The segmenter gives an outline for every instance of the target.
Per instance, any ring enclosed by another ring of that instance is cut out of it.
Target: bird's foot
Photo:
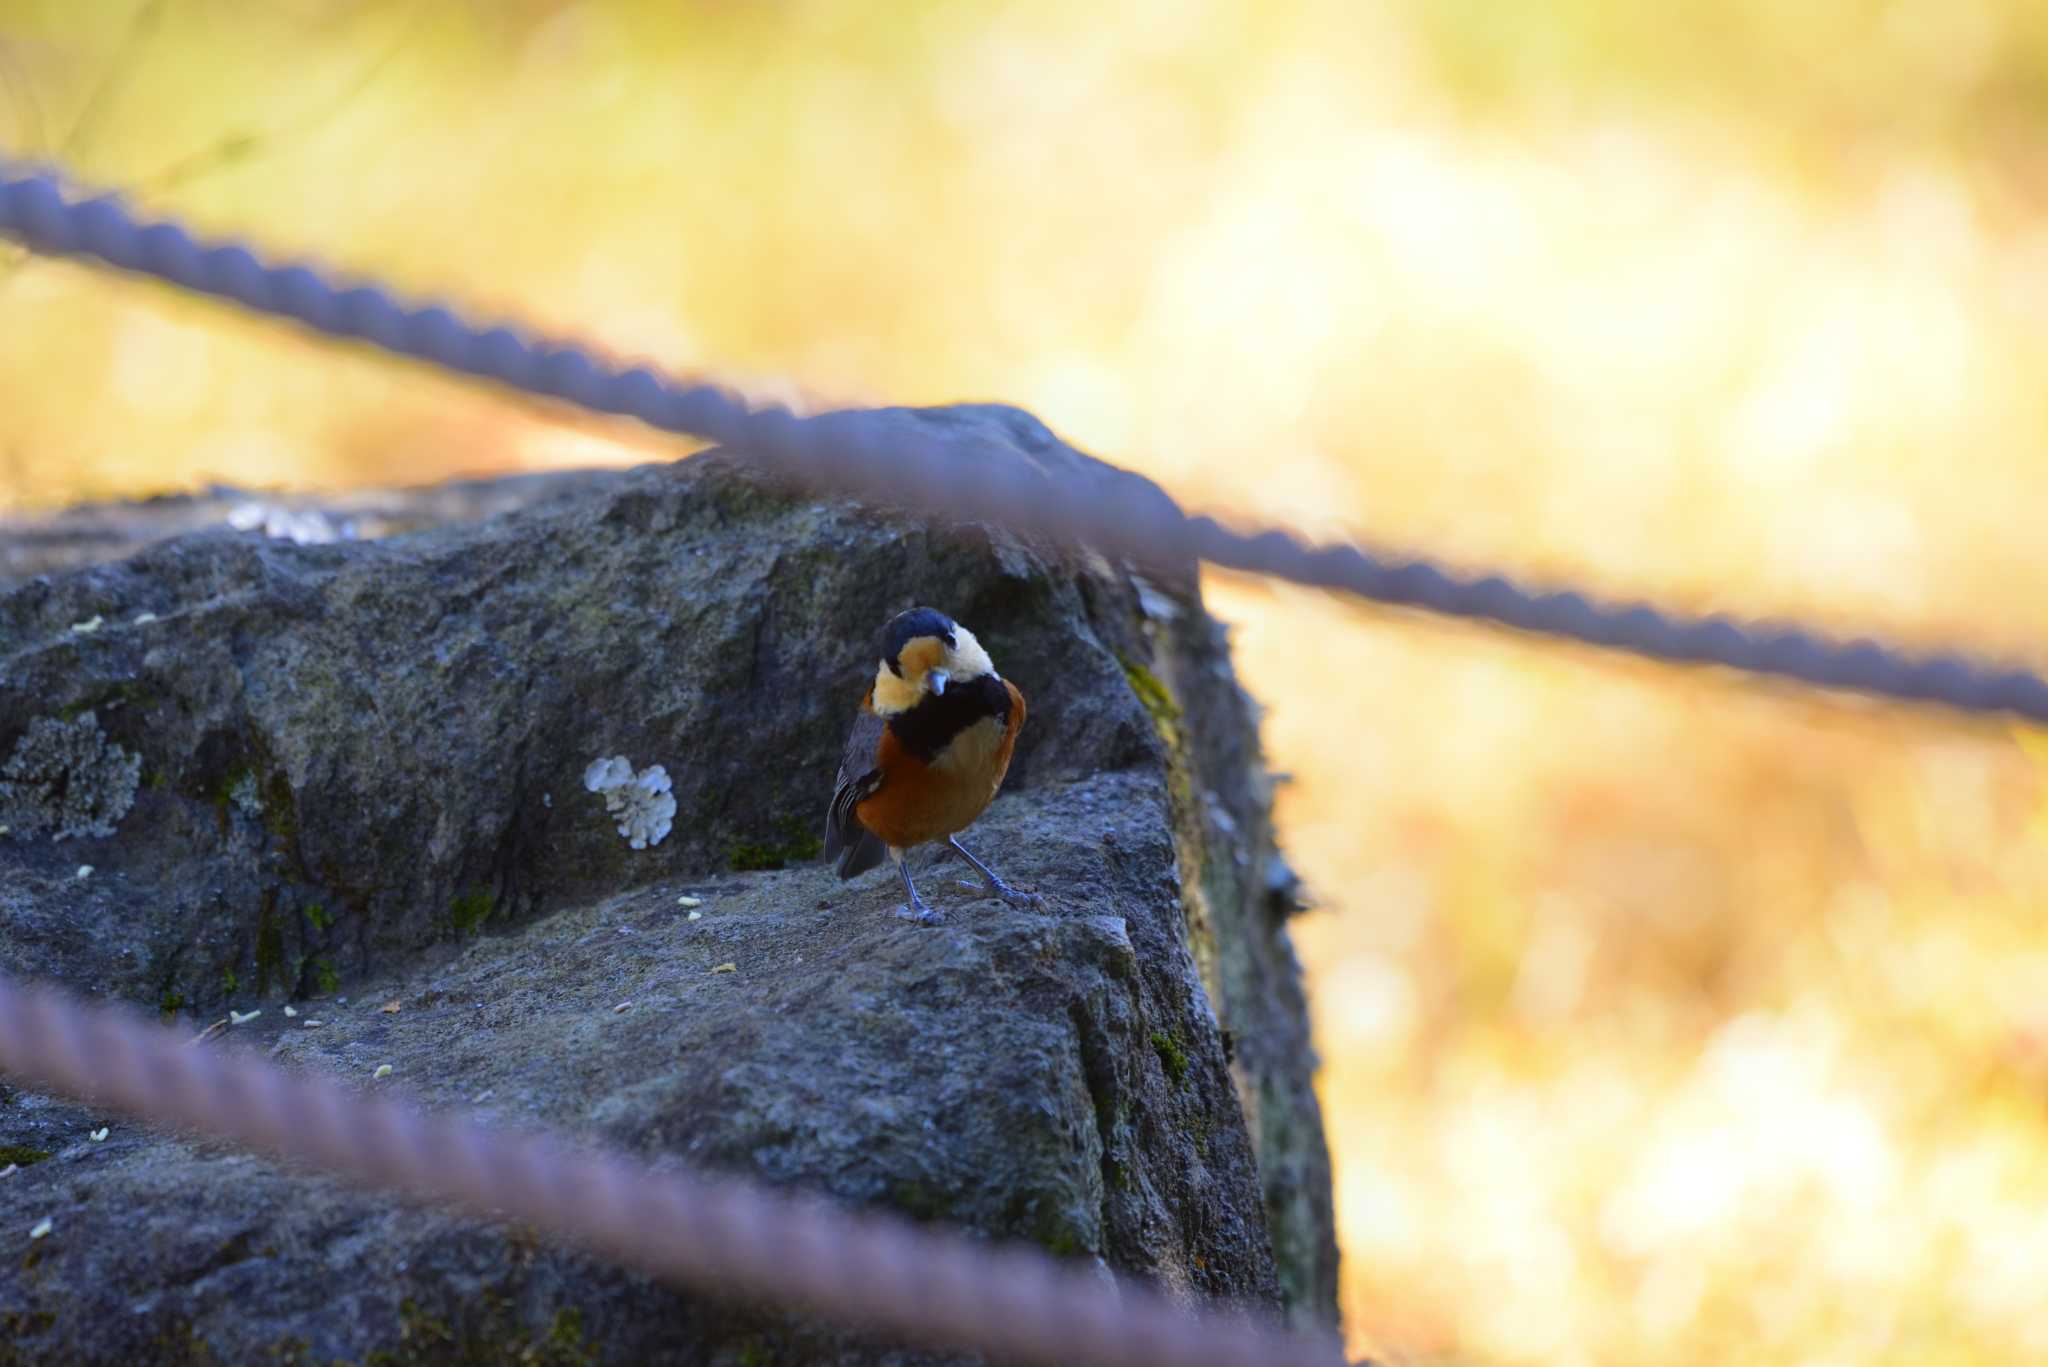
[[[1013,910],[1041,910],[1047,905],[1044,897],[1037,893],[1024,890],[1011,886],[999,879],[992,878],[981,887],[980,891],[1001,901]]]
[[[943,915],[926,904],[920,902],[915,904],[900,906],[894,911],[897,917],[917,924],[930,926],[942,924],[944,920]]]

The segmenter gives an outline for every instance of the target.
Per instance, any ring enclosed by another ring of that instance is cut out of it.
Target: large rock
[[[150,1005],[188,1028],[261,1007],[206,1047],[263,1047],[279,1060],[673,1157],[1024,1240],[1186,1293],[1271,1307],[1301,1325],[1335,1322],[1329,1181],[1296,968],[1283,926],[1293,891],[1274,850],[1254,720],[1186,569],[1134,574],[979,528],[935,528],[875,509],[819,504],[762,483],[735,457],[714,453],[671,466],[478,483],[267,518],[232,494],[78,511],[0,537],[0,970]],[[513,1229],[484,1227],[116,1121],[18,1090],[0,1094],[0,1214],[0,1362],[501,1359],[766,1363],[924,1360],[796,1317],[683,1295]],[[920,886],[949,916],[938,929],[900,922],[887,870],[842,884],[812,858],[840,741],[871,664],[873,629],[914,601],[941,605],[974,629],[1032,705],[1010,782],[971,843],[1007,876],[1047,895],[1039,914],[980,899],[927,857]],[[679,809],[667,838],[636,851],[582,779],[594,759],[665,765]],[[878,414],[876,421],[974,426],[1065,477],[1103,472],[1014,409]]]

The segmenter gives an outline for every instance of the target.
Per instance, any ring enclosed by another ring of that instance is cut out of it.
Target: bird
[[[1027,709],[1018,687],[998,674],[987,652],[969,630],[932,607],[914,607],[891,618],[881,630],[876,671],[848,737],[828,811],[824,850],[844,881],[890,860],[901,880],[908,901],[896,914],[919,924],[939,924],[944,917],[923,900],[912,881],[906,856],[912,848],[940,840],[979,874],[988,893],[1013,906],[1039,906],[1038,896],[1009,886],[956,838],[989,806],[1005,777]]]

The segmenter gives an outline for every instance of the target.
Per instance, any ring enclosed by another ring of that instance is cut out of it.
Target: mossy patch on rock
[[[495,902],[488,892],[481,889],[471,889],[453,898],[450,904],[450,920],[458,934],[467,934],[476,930],[489,920],[495,908]]]
[[[1184,1079],[1188,1069],[1188,1059],[1185,1051],[1177,1041],[1163,1031],[1152,1031],[1150,1041],[1171,1081],[1178,1083]]]
[[[792,864],[814,861],[822,854],[823,844],[820,836],[794,817],[786,817],[777,825],[783,840],[778,843],[738,841],[728,846],[726,864],[734,872],[782,870]]]

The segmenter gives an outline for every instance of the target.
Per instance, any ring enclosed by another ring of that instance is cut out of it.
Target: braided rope
[[[1016,460],[1001,442],[969,432],[932,433],[868,412],[844,411],[802,420],[779,406],[756,407],[715,385],[678,383],[644,367],[618,369],[574,345],[532,339],[504,326],[477,328],[439,304],[407,306],[371,284],[339,288],[308,265],[267,266],[239,243],[202,244],[172,221],[138,222],[115,198],[67,196],[57,177],[0,164],[0,232],[42,253],[90,258],[458,372],[601,413],[630,416],[658,429],[740,447],[804,487],[1077,541],[1153,563],[1179,564],[1198,557],[1218,566],[1344,592],[1382,603],[1477,620],[1672,662],[1717,665],[1819,685],[1982,713],[2009,713],[2048,724],[2048,681],[2023,669],[2002,669],[1955,654],[1915,655],[1867,639],[1842,643],[1800,627],[1747,624],[1723,617],[1685,618],[1642,604],[1605,604],[1574,591],[1532,592],[1496,575],[1467,578],[1422,561],[1388,560],[1349,544],[1314,546],[1281,529],[1245,535],[1205,517],[1189,518],[1153,484],[1126,473],[1064,485],[1038,466]]]
[[[1238,1316],[1181,1309],[1150,1289],[1104,1279],[1021,1246],[1000,1246],[731,1179],[675,1176],[622,1156],[575,1149],[551,1138],[486,1130],[460,1115],[430,1115],[394,1101],[356,1095],[330,1079],[293,1075],[236,1049],[188,1048],[186,1038],[117,1008],[89,1006],[53,989],[18,985],[0,975],[0,1068],[29,1084],[430,1202],[445,1202],[491,1220],[519,1219],[682,1286],[716,1294],[792,1304],[837,1320],[887,1330],[932,1347],[987,1354],[993,1360],[1058,1367],[1172,1363],[1179,1367],[1331,1367],[1344,1361],[1334,1344],[1312,1342]]]

